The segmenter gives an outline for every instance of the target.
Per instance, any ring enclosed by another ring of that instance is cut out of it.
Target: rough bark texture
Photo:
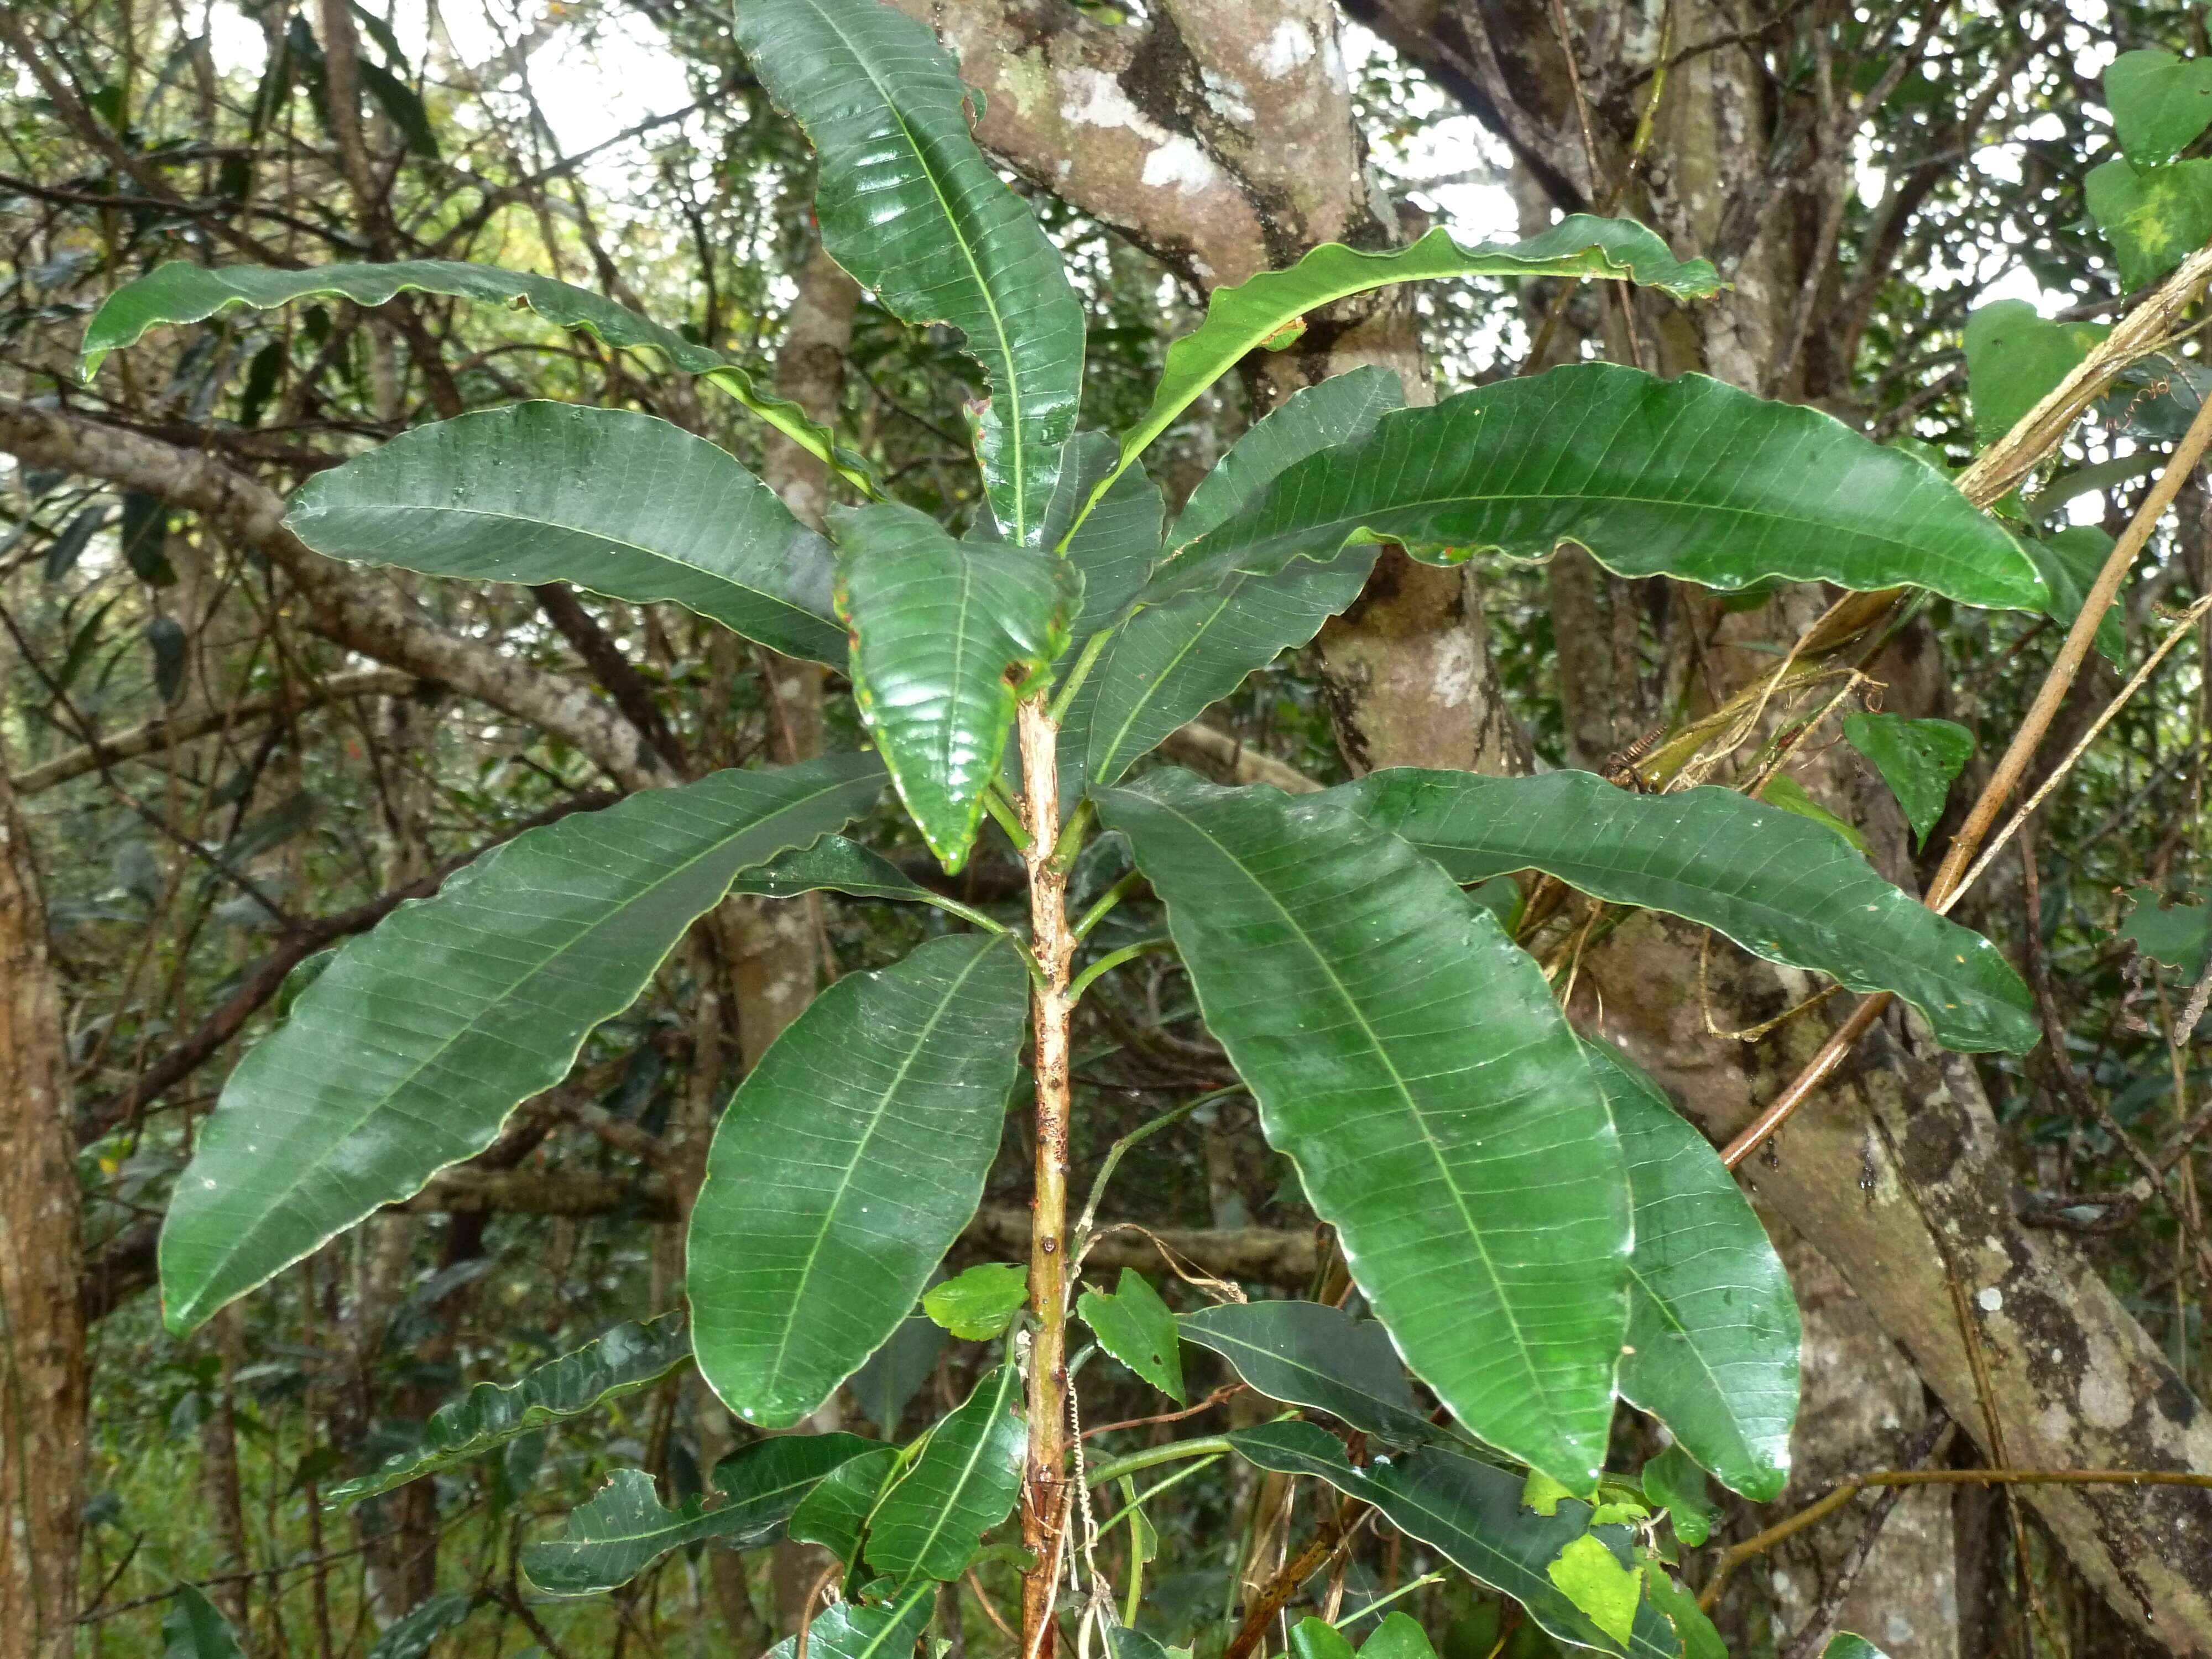
[[[0,1659],[66,1659],[74,1652],[88,1379],[78,1282],[82,1262],[82,1219],[60,997],[48,957],[46,914],[27,827],[18,812],[0,757],[0,1312],[6,1322],[0,1333]]]

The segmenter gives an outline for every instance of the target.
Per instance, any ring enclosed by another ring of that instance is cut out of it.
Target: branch
[[[1290,793],[1314,793],[1322,787],[1290,765],[1213,726],[1194,720],[1169,735],[1160,744],[1162,752],[1182,763],[1231,784],[1268,784]]]
[[[570,744],[627,787],[638,790],[670,781],[641,735],[580,684],[540,672],[502,653],[496,645],[454,634],[402,605],[391,593],[343,564],[315,554],[284,526],[283,500],[266,487],[204,453],[182,449],[71,414],[0,397],[0,446],[29,465],[62,469],[150,494],[200,514],[207,524],[283,569],[307,605],[315,630],[348,649],[426,679],[440,681]]]

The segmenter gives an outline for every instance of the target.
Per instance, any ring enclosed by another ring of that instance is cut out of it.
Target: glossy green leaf
[[[854,1400],[885,1438],[895,1438],[906,1408],[930,1377],[948,1344],[947,1332],[925,1315],[909,1316],[849,1380],[846,1385]]]
[[[1624,1646],[1632,1639],[1637,1613],[1643,1597],[1643,1566],[1624,1565],[1604,1542],[1591,1534],[1571,1540],[1547,1569],[1547,1574],[1561,1592],[1601,1631]]]
[[[848,1565],[858,1565],[863,1533],[891,1476],[902,1465],[899,1448],[879,1445],[833,1470],[802,1501],[789,1518],[787,1532],[796,1540],[819,1544]]]
[[[1293,1659],[1353,1659],[1354,1650],[1348,1638],[1332,1626],[1319,1618],[1309,1616],[1294,1626],[1290,1633],[1289,1648]]]
[[[1976,740],[1969,729],[1948,720],[1859,712],[1846,716],[1842,725],[1846,740],[1876,767],[1905,813],[1918,842],[1923,843],[1944,810],[1952,784],[1973,752]]]
[[[731,770],[526,832],[449,879],[434,898],[402,906],[370,933],[345,946],[294,1005],[290,1017],[234,1071],[173,1196],[160,1243],[165,1320],[179,1334],[383,1205],[409,1197],[441,1169],[484,1149],[515,1103],[561,1081],[592,1030],[629,1005],[693,920],[714,905],[736,872],[836,829],[870,808],[883,777],[873,757],[844,754],[776,770]]]
[[[165,1659],[246,1659],[232,1626],[202,1591],[191,1584],[179,1583],[161,1622]]]
[[[1150,409],[1121,440],[1122,465],[1133,461],[1206,389],[1249,352],[1267,344],[1279,349],[1297,337],[1287,331],[1307,313],[1354,294],[1405,282],[1471,276],[1565,276],[1632,281],[1682,298],[1709,296],[1720,286],[1712,265],[1705,260],[1677,261],[1657,234],[1634,221],[1577,214],[1524,241],[1462,246],[1441,226],[1406,248],[1368,252],[1334,243],[1315,247],[1290,269],[1262,272],[1239,284],[1218,288],[1210,295],[1206,319],[1197,331],[1172,343]]]
[[[673,1510],[660,1504],[651,1476],[641,1469],[619,1469],[589,1502],[570,1513],[563,1537],[526,1546],[520,1555],[523,1571],[535,1588],[550,1595],[574,1596],[598,1594],[628,1583],[672,1550],[711,1539],[733,1548],[750,1547],[773,1540],[804,1498],[834,1472],[881,1449],[858,1436],[831,1434],[771,1437],[746,1447],[716,1466],[714,1480],[724,1500],[710,1508],[706,1495],[695,1496]]]
[[[1362,1659],[1435,1659],[1435,1650],[1419,1621],[1402,1611],[1395,1611],[1388,1614],[1361,1646]]]
[[[699,1369],[721,1400],[747,1422],[763,1428],[788,1427],[815,1410],[908,1316],[928,1278],[976,1208],[1000,1135],[1026,1012],[1026,975],[1012,946],[992,935],[970,933],[934,939],[890,969],[845,976],[813,1001],[746,1076],[718,1125],[690,1228],[687,1279]]]
[[[2026,986],[1987,940],[1932,913],[1882,879],[1833,836],[1775,808],[1717,787],[1646,796],[1612,787],[1592,774],[1565,771],[1516,780],[1400,768],[1375,774],[1338,792],[1371,823],[1402,836],[1466,884],[1522,868],[1536,868],[1608,902],[1666,911],[1715,929],[1761,957],[1826,974],[1856,991],[1890,990],[1918,1005],[1948,1048],[2026,1053],[2040,1037]]]
[[[606,1401],[654,1383],[690,1359],[690,1345],[683,1315],[672,1313],[646,1324],[625,1322],[577,1351],[532,1370],[514,1384],[478,1383],[464,1397],[441,1407],[433,1415],[417,1447],[390,1458],[372,1474],[327,1491],[327,1502],[343,1504],[380,1493],[416,1479],[472,1462],[522,1435],[590,1413]]]
[[[1107,1353],[1180,1405],[1186,1403],[1176,1318],[1149,1282],[1133,1269],[1123,1267],[1115,1292],[1109,1294],[1086,1289],[1079,1298],[1078,1312]]]
[[[2118,156],[2089,171],[2084,179],[2085,198],[2091,216],[2114,250],[2124,288],[2131,291],[2153,283],[2212,238],[2212,161],[2191,160],[2141,168]]]
[[[934,1589],[925,1582],[893,1606],[837,1601],[819,1609],[808,1629],[808,1659],[907,1659],[927,1627],[934,1606]],[[798,1659],[796,1634],[771,1647],[763,1659]]]
[[[1654,1608],[1672,1625],[1681,1644],[1683,1659],[1729,1659],[1728,1648],[1707,1615],[1699,1608],[1695,1595],[1671,1576],[1662,1563],[1645,1552],[1645,1592]]]
[[[796,520],[773,492],[721,448],[667,422],[640,413],[535,400],[450,419],[410,431],[311,480],[297,493],[285,522],[310,548],[337,558],[439,575],[528,584],[562,580],[608,597],[637,602],[672,601],[786,654],[842,665],[847,641],[831,607],[832,567],[829,544]]]
[[[1986,446],[1997,441],[2061,382],[2111,331],[2108,325],[2044,320],[2033,304],[2022,300],[2001,300],[1980,307],[1969,316],[1963,340],[1968,370],[1968,387],[1978,443]]]
[[[1813,407],[1769,401],[1697,374],[1667,381],[1623,366],[1589,362],[1476,388],[1431,406],[1386,414],[1363,441],[1304,459],[1279,476],[1255,503],[1170,555],[1139,596],[1146,604],[1218,587],[1235,574],[1273,574],[1297,558],[1328,559],[1355,540],[1398,540],[1415,556],[1448,564],[1492,548],[1516,558],[1544,559],[1567,541],[1586,547],[1599,563],[1623,576],[1673,575],[1729,591],[1773,578],[1829,580],[1854,590],[1917,585],[1974,605],[2034,609],[2043,601],[2041,579],[2009,535],[1917,458],[1874,442]]]
[[[434,1596],[422,1602],[389,1626],[369,1650],[368,1659],[424,1659],[438,1638],[465,1620],[475,1602],[469,1594],[457,1593]]]
[[[610,347],[656,350],[675,368],[706,378],[815,456],[835,465],[857,483],[867,480],[865,463],[836,447],[833,434],[809,418],[797,404],[761,392],[743,369],[725,357],[593,292],[548,277],[453,261],[417,260],[286,270],[245,265],[214,269],[172,260],[118,290],[95,312],[84,339],[84,372],[88,379],[108,352],[133,344],[153,327],[203,321],[233,306],[266,310],[306,298],[337,296],[366,307],[382,305],[407,290],[455,297],[502,308],[526,307],[556,326],[583,331]]]
[[[1817,825],[1840,839],[1863,860],[1869,855],[1869,849],[1862,831],[1819,802],[1796,779],[1785,774],[1778,774],[1765,782],[1758,799]]]
[[[2142,167],[2171,161],[2212,124],[2212,59],[2202,58],[2184,60],[2170,51],[2149,49],[2121,52],[2104,71],[2103,88],[2122,150],[2129,161]]]
[[[1675,1534],[1683,1544],[1693,1548],[1703,1546],[1720,1516],[1717,1508],[1706,1497],[1706,1473],[1677,1443],[1647,1462],[1639,1472],[1639,1483],[1650,1504],[1667,1511]]]
[[[1222,1355],[1247,1384],[1270,1399],[1327,1412],[1362,1432],[1395,1444],[1419,1444],[1442,1433],[1423,1413],[1386,1330],[1377,1321],[1356,1319],[1340,1310],[1310,1301],[1281,1300],[1216,1305],[1178,1316],[1182,1338]]]
[[[954,1336],[965,1340],[988,1340],[1002,1334],[1028,1300],[1028,1267],[1020,1264],[981,1263],[923,1293],[922,1306],[928,1316]]]
[[[1115,479],[1096,507],[1068,533],[1074,513],[1113,465],[1117,452],[1110,434],[1090,431],[1071,441],[1046,526],[1044,543],[1059,550],[1082,580],[1079,603],[1070,626],[1070,649],[1079,648],[1096,631],[1114,619],[1144,583],[1162,553],[1164,503],[1159,487],[1139,468],[1131,468]]]
[[[1078,693],[1062,724],[1062,794],[1072,796],[1087,781],[1114,784],[1133,762],[1289,648],[1304,644],[1356,598],[1374,562],[1374,549],[1357,546],[1321,563],[1301,560],[1269,576],[1234,576],[1216,591],[1183,595],[1140,610],[1122,624]],[[1189,540],[1248,506],[1284,470],[1316,452],[1363,438],[1385,413],[1402,406],[1402,391],[1395,372],[1370,365],[1301,391],[1248,431],[1194,490],[1175,530],[1177,539]],[[1115,501],[1111,492],[1091,518],[1105,514]]]
[[[2130,909],[2118,931],[2118,938],[2132,942],[2138,951],[2154,961],[2179,969],[2184,980],[2192,982],[2202,978],[2212,960],[2212,884],[2196,890],[2196,902],[2178,902],[2167,908],[2157,890],[2143,885],[2132,890]]]
[[[1353,1278],[1413,1369],[1474,1433],[1583,1490],[1603,1461],[1625,1310],[1629,1221],[1626,1170],[1601,1094],[1534,963],[1443,872],[1394,836],[1364,825],[1340,798],[1219,788],[1166,769],[1097,797],[1104,823],[1129,837],[1138,865],[1160,896],[1206,1020],[1259,1103],[1267,1139],[1294,1160],[1315,1210],[1336,1228]]]
[[[911,817],[948,872],[964,864],[983,811],[983,790],[998,777],[1020,692],[1040,677],[1066,643],[1062,564],[1045,554],[1003,544],[955,540],[927,516],[902,505],[832,511],[837,540],[837,602],[852,635],[851,663],[855,697]]]
[[[2097,525],[2069,526],[2043,538],[2021,538],[2021,545],[2045,576],[2048,597],[2043,612],[2062,628],[2071,629],[2113,549],[2113,538]],[[2122,608],[2116,599],[2100,621],[2094,639],[2096,650],[2117,667],[2122,664],[2126,651]]]
[[[1553,1516],[1539,1516],[1521,1504],[1522,1476],[1447,1449],[1430,1446],[1354,1468],[1337,1439],[1311,1423],[1285,1421],[1233,1431],[1227,1437],[1241,1455],[1261,1468],[1288,1474],[1312,1476],[1374,1506],[1398,1528],[1433,1547],[1482,1585],[1520,1601],[1536,1625],[1561,1641],[1635,1659],[1680,1659],[1681,1646],[1668,1620],[1649,1604],[1638,1607],[1630,1641],[1623,1644],[1605,1633],[1552,1580],[1547,1569],[1571,1541],[1593,1534],[1591,1505],[1578,1499],[1562,1499]],[[1623,1565],[1629,1564],[1632,1528],[1603,1525],[1594,1534]]]
[[[741,872],[731,884],[730,892],[781,899],[824,889],[866,897],[933,903],[938,896],[912,880],[886,858],[842,835],[825,836],[809,848],[796,850]]]
[[[956,1579],[976,1557],[982,1534],[1006,1520],[1020,1490],[1026,1431],[1020,1407],[1024,1384],[1018,1367],[1004,1364],[981,1377],[967,1401],[935,1426],[921,1453],[879,1502],[866,1535],[866,1555],[868,1566],[903,1585],[918,1577],[942,1582]]]
[[[817,155],[816,211],[825,249],[891,313],[914,325],[943,322],[960,330],[990,385],[990,400],[980,416],[978,448],[991,504],[1015,544],[1033,543],[1041,534],[1064,442],[1073,434],[1082,385],[1085,319],[1055,249],[1025,203],[1010,191],[973,142],[967,113],[971,95],[928,28],[884,4],[844,0],[737,0],[735,39],[772,99],[804,128]]]
[[[1620,1394],[1670,1428],[1680,1445],[1729,1486],[1756,1502],[1771,1502],[1786,1483],[1799,1396],[1801,1324],[1787,1274],[1763,1226],[1712,1146],[1675,1110],[1655,1083],[1608,1044],[1591,1042],[1588,1054],[1604,1089],[1627,1160],[1636,1213],[1628,1345],[1620,1370]]]

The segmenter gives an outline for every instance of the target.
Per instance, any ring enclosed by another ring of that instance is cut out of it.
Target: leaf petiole
[[[1115,633],[1116,626],[1109,625],[1092,635],[1085,643],[1065,680],[1056,689],[1048,713],[1056,726],[1060,722],[1104,647]]]
[[[1092,963],[1074,979],[1066,994],[1071,1008],[1078,1003],[1089,986],[1105,973],[1141,956],[1173,949],[1173,940],[1163,935],[1139,941],[1109,952]]]

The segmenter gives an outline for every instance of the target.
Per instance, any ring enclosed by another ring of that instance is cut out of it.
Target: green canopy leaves
[[[561,580],[606,596],[638,602],[671,600],[787,655],[842,664],[847,642],[831,607],[832,567],[828,544],[798,522],[764,484],[718,447],[652,416],[539,400],[456,417],[407,433],[305,484],[285,521],[311,548],[336,557],[447,576],[532,584]]]
[[[886,5],[839,0],[737,0],[733,22],[738,42],[775,103],[799,122],[817,153],[816,210],[825,249],[891,313],[915,325],[942,322],[959,329],[992,387],[980,420],[977,447],[992,507],[1016,544],[1036,542],[1081,393],[1085,319],[1055,250],[1026,204],[1007,188],[974,143],[966,113],[971,94],[927,28]]]
[[[449,879],[435,898],[400,907],[372,933],[348,945],[294,1004],[289,1018],[232,1073],[173,1197],[159,1248],[165,1320],[179,1334],[382,1205],[411,1196],[440,1169],[484,1149],[514,1105],[564,1078],[589,1031],[629,1005],[690,923],[717,902],[737,871],[833,830],[866,810],[880,792],[882,772],[873,757],[844,754],[773,771],[727,771],[527,831]]]
[[[1920,1007],[1947,1048],[2026,1053],[2041,1039],[2030,998],[2017,974],[1988,940],[1931,912],[1877,876],[1836,836],[1765,804],[1710,786],[1667,795],[1637,795],[1581,771],[1508,780],[1408,768],[1378,772],[1339,791],[1365,819],[1417,846],[1465,884],[1522,868],[1536,868],[1606,901],[1662,910],[1716,929],[1759,957],[1828,975],[1855,991],[1891,990]]]
[[[1365,440],[1290,466],[1255,503],[1171,555],[1139,596],[1146,603],[1216,588],[1237,574],[1272,574],[1296,558],[1327,559],[1354,540],[1396,539],[1417,557],[1449,564],[1486,548],[1538,560],[1571,540],[1621,576],[1673,575],[1729,591],[1771,578],[1828,580],[1857,590],[1922,586],[1970,605],[2033,610],[2042,603],[2042,580],[2011,538],[1921,460],[1870,441],[1812,407],[1770,402],[1700,374],[1665,380],[1618,365],[1591,362],[1474,389],[1434,405],[1385,415]]]
[[[995,1151],[1025,1015],[1026,975],[1012,946],[993,935],[969,933],[933,939],[888,969],[845,976],[808,1006],[747,1076],[719,1122],[690,1227],[687,1279],[700,1370],[726,1405],[756,1427],[787,1427],[815,1410],[907,1317],[929,1275],[975,1211]]]
[[[1436,866],[1391,836],[1364,826],[1341,799],[1214,788],[1182,772],[1161,771],[1135,787],[1097,793],[1103,822],[1128,836],[1138,864],[1161,897],[1206,1019],[1258,1101],[1269,1142],[1294,1158],[1315,1210],[1337,1227],[1353,1277],[1413,1368],[1475,1434],[1583,1491],[1602,1463],[1626,1306],[1629,1220],[1626,1170],[1603,1098],[1537,967]]]

